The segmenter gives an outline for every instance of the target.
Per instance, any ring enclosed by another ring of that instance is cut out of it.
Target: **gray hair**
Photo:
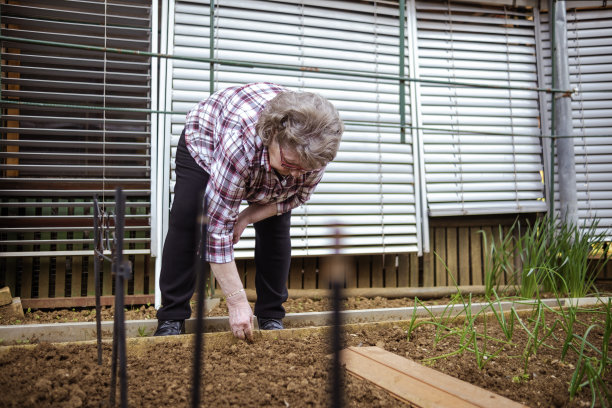
[[[343,124],[335,107],[325,98],[315,93],[290,91],[281,93],[268,102],[261,114],[256,125],[256,131],[263,141],[264,145],[269,146],[275,139],[282,147],[293,149],[300,158],[300,164],[305,167],[315,169],[323,167],[335,158],[344,128]]]

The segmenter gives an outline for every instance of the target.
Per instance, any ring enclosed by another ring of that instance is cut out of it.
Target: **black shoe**
[[[262,330],[279,330],[284,329],[284,327],[281,319],[267,318],[261,318],[257,317],[258,321],[259,329]]]
[[[185,320],[159,320],[157,329],[154,334],[154,336],[163,336],[185,334]]]

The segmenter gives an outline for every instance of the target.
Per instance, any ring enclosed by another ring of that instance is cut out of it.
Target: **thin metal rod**
[[[112,269],[115,275],[115,309],[113,339],[113,353],[111,373],[111,394],[110,398],[111,406],[114,406],[116,390],[116,381],[117,359],[118,357],[120,386],[121,408],[127,408],[127,368],[126,345],[126,338],[124,312],[124,283],[130,274],[130,266],[129,261],[123,261],[123,242],[125,211],[125,199],[121,187],[117,187],[116,192],[114,246],[113,250],[114,258]]]
[[[206,278],[208,274],[208,262],[206,262],[207,226],[207,203],[204,190],[199,195],[199,213],[197,227],[198,247],[195,258],[195,266],[197,285],[196,327],[195,336],[195,344],[193,364],[192,395],[192,407],[197,408],[200,406],[203,363],[204,341],[203,334],[205,330],[205,323],[204,318],[206,291]]]
[[[214,57],[215,44],[214,37],[215,33],[214,26],[214,14],[215,4],[214,0],[210,1],[209,17],[210,15],[209,26],[209,56],[210,60],[209,71],[209,94],[212,94],[214,91],[214,72],[215,68]]]
[[[573,138],[565,138],[557,140],[557,161],[560,217],[562,222],[568,225],[577,225],[579,219],[578,214],[578,205],[576,179],[575,151]],[[553,85],[570,87],[570,75],[568,51],[566,1],[560,1],[556,6],[553,18],[555,30],[555,45],[553,58],[556,67]],[[552,98],[557,99],[554,107],[555,115],[555,133],[564,134],[573,134],[572,110],[570,94],[553,94]]]
[[[214,63],[220,65],[237,66],[251,68],[261,68],[276,69],[292,71],[306,71],[321,74],[340,75],[366,78],[383,79],[394,81],[400,80],[450,86],[458,86],[472,88],[524,90],[553,93],[558,92],[570,94],[574,91],[570,89],[564,89],[529,87],[512,86],[502,85],[489,85],[477,83],[435,80],[416,78],[411,78],[403,76],[374,74],[355,70],[339,70],[327,69],[316,67],[308,67],[286,64],[256,63],[232,60],[226,60],[213,58],[180,56],[134,50],[120,49],[107,47],[87,46],[78,44],[48,41],[39,40],[0,35],[0,40],[30,43],[35,44],[81,49],[112,53],[164,58],[201,62]]]
[[[342,374],[341,358],[342,340],[342,308],[341,301],[343,296],[344,276],[344,270],[341,257],[339,254],[340,242],[340,230],[337,228],[335,232],[335,253],[332,257],[330,271],[331,275],[332,301],[332,308],[333,312],[332,319],[332,348],[333,358],[331,379],[332,400],[330,405],[334,408],[340,408],[344,406],[344,388]]]
[[[111,361],[111,371],[110,392],[110,396],[109,400],[110,404],[110,407],[115,407],[116,397],[116,389],[117,367],[117,350],[118,344],[117,340],[118,332],[117,317],[116,319],[116,315],[113,322],[113,339]],[[116,304],[116,298],[115,300],[115,306]]]
[[[551,108],[550,131],[551,135],[550,144],[550,178],[549,195],[550,199],[549,206],[549,214],[552,218],[554,214],[554,205],[555,199],[554,195],[555,171],[555,125],[554,127],[555,119],[555,99],[553,94],[551,97]],[[556,36],[555,29],[554,18],[556,6],[556,0],[549,0],[549,15],[548,22],[551,33],[551,68],[552,80],[551,87],[556,81],[556,66],[554,57],[556,44],[555,37]]]
[[[95,255],[101,259],[101,260],[105,260],[111,262],[112,262],[112,257],[109,257],[105,255],[99,250],[95,249],[97,250],[94,250]]]
[[[93,199],[94,211],[94,276],[95,298],[96,322],[97,354],[97,359],[98,365],[102,365],[101,326],[101,304],[100,299],[101,295],[100,284],[100,271],[104,256],[99,256],[103,251],[102,243],[100,237],[100,214],[97,195],[95,195]]]
[[[45,103],[7,100],[0,100],[0,103],[4,103],[20,105],[81,109],[103,110],[112,111],[135,112],[165,114],[183,115],[187,113],[182,111],[167,111],[142,109],[120,108],[107,107],[103,109],[102,107],[82,105],[60,104]],[[425,130],[457,134],[480,135],[488,136],[495,135],[522,136],[537,136],[543,138],[576,138],[582,136],[570,135],[542,135],[513,133],[474,131],[465,131],[431,127],[416,126],[405,124],[403,127],[407,129]],[[344,121],[345,125],[358,126],[375,126],[385,128],[389,128],[400,129],[403,125],[386,122],[374,122]],[[601,134],[599,135],[587,135],[590,137],[610,137],[610,134]]]
[[[405,114],[406,110],[405,105],[405,88],[406,84],[405,77],[405,0],[400,0],[399,13],[399,74],[400,78],[399,83],[399,98],[400,122],[401,130],[400,141],[403,145],[406,139],[405,118]]]

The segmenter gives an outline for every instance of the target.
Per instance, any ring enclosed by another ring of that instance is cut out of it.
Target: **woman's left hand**
[[[245,219],[244,211],[238,215],[233,231],[233,244],[237,244],[239,241],[244,231],[248,224],[248,223]]]

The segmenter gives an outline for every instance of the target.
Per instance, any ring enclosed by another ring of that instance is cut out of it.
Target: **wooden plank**
[[[398,255],[398,259],[397,282],[397,287],[410,287],[410,254],[403,253]]]
[[[484,232],[481,235],[482,248],[483,256],[483,278],[490,271],[484,270],[491,267],[492,262],[491,247],[493,244],[495,239],[494,238],[493,229],[489,226],[484,226],[480,229]],[[484,239],[486,235],[486,240]],[[486,246],[484,245],[486,241]]]
[[[331,268],[334,262],[332,262],[332,256],[328,256],[319,258],[318,266],[319,264],[318,273],[318,288],[326,290],[330,288],[330,276]]]
[[[384,257],[384,276],[385,278],[384,283],[384,287],[398,287],[398,273],[396,267],[396,254],[386,254]]]
[[[66,278],[66,256],[60,256],[56,257],[55,274],[55,286],[54,297],[58,298],[59,297],[65,297],[66,293],[65,294]]]
[[[39,257],[38,289],[38,297],[43,298],[49,297],[50,282],[51,276],[51,267],[52,263],[50,257],[44,256],[46,257]],[[42,208],[37,208],[36,212],[42,216],[51,216],[51,207],[44,207]],[[39,231],[37,234],[42,240],[48,241],[54,238],[49,231],[41,233]],[[39,245],[39,249],[46,252],[51,250],[51,245],[47,244]],[[42,200],[36,200],[40,202]]]
[[[430,252],[423,255],[423,279],[422,277],[424,287],[434,287],[434,272],[433,261],[434,257],[433,248],[433,228],[430,228],[429,234],[430,240]]]
[[[457,244],[457,229],[453,227],[446,229],[446,265],[448,270],[447,279],[449,286],[459,285],[458,274]]]
[[[303,289],[303,258],[299,257],[292,257],[291,260],[289,276],[288,283],[288,288],[293,289]]]
[[[304,276],[303,283],[304,289],[317,289],[317,276],[316,272],[317,262],[317,258],[310,257],[306,257],[303,261],[303,270]]]
[[[371,283],[371,274],[370,276],[371,267],[370,263],[371,261],[370,256],[362,255],[357,257],[357,262],[358,276],[357,280],[359,288],[369,288]]]
[[[150,294],[154,294],[156,290],[155,283],[155,262],[161,262],[160,258],[148,257],[147,273],[148,279],[148,293]]]
[[[382,255],[372,255],[371,260],[372,260],[371,273],[371,282],[372,287],[384,287],[384,275],[383,262]]]
[[[483,285],[482,260],[482,244],[481,246],[482,239],[482,235],[479,231],[482,229],[479,227],[470,227],[470,247],[471,275],[471,285]]]
[[[9,287],[12,294],[16,294],[17,284],[17,258],[4,258],[3,260],[6,266],[5,277],[5,285]]]
[[[112,273],[112,263],[108,261],[104,261],[102,264],[102,295],[113,295],[113,283],[114,277]]]
[[[421,407],[446,407],[450,408],[475,407],[518,408],[524,405],[451,376],[421,365],[411,360],[389,352],[377,347],[350,347],[342,351],[341,358],[347,369],[350,373],[373,383],[389,392],[399,400]]]
[[[246,262],[245,275],[245,288],[255,289],[255,285],[256,265],[254,259],[249,259],[244,262]]]
[[[409,257],[410,259],[410,286],[413,287],[419,287],[419,258],[418,254],[414,253],[411,253]]]
[[[32,298],[32,289],[33,267],[33,258],[29,257],[22,258],[22,272],[21,279],[20,296],[22,299]]]
[[[514,265],[514,242],[512,242],[509,251],[508,257],[510,261],[510,265]],[[504,284],[509,284],[512,277],[512,272],[508,271],[507,270],[504,274]],[[511,227],[505,226],[507,227],[503,227],[503,229],[504,237],[508,236]]]
[[[330,262],[331,256],[321,256],[318,261],[318,289],[325,290],[329,289],[329,284],[330,266],[332,262]]]
[[[345,282],[346,288],[357,288],[358,283],[357,279],[357,271],[356,256],[347,256],[345,262]]]
[[[94,261],[95,258],[92,256],[88,256],[83,258],[83,269],[87,268],[87,292],[86,290],[87,296],[95,296],[96,294],[95,280]],[[102,295],[110,295],[110,293],[104,293],[104,275],[99,284],[103,286],[100,288]],[[104,272],[104,264],[109,264],[108,261],[102,261],[100,264],[100,272],[103,276]]]
[[[80,297],[81,295],[82,278],[83,262],[83,256],[73,256],[71,259],[71,288],[70,297]]]
[[[459,285],[470,285],[470,255],[469,228],[465,227],[459,227],[458,230],[458,244],[459,248],[458,255],[458,262],[459,266],[458,275],[458,281]]]
[[[130,283],[133,291],[134,270],[134,255],[129,255],[131,256],[126,257],[129,262],[130,272],[129,271],[131,278],[129,279],[124,279],[123,286],[124,284],[124,295],[127,295],[131,293],[129,293],[130,287]],[[115,280],[115,276],[113,275],[112,279]]]
[[[434,228],[434,250],[435,252],[434,257],[435,279],[435,286],[448,286],[447,280],[446,259],[446,228]]]
[[[522,261],[521,256],[519,253],[518,246],[515,245],[513,249],[514,261],[514,269],[515,275],[510,279],[514,279],[514,284],[520,284],[520,280],[521,274],[517,272],[522,271]],[[518,228],[514,228],[514,242],[517,243],[520,237]]]
[[[497,226],[492,228],[493,234],[493,242],[495,242],[495,245],[498,249],[501,245],[502,239],[504,238],[510,229],[510,227]],[[507,281],[506,272],[502,271],[501,275],[499,277],[499,285],[505,285]],[[511,262],[515,261],[512,256],[512,251],[510,255]]]
[[[134,292],[133,294],[137,295],[144,294],[145,276],[145,271],[146,255],[134,255],[133,275],[134,283]]]
[[[50,268],[51,266],[50,257],[39,257],[39,263],[38,286],[38,297],[44,298],[49,297],[50,275]],[[47,249],[41,249],[42,250],[49,250]]]

